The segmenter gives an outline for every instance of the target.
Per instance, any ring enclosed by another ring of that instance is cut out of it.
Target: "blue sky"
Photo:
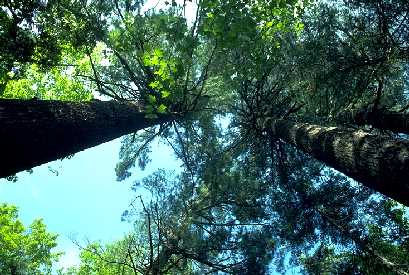
[[[24,224],[28,225],[36,218],[43,218],[45,224],[50,232],[59,233],[58,248],[66,253],[61,259],[59,265],[65,267],[78,263],[78,248],[71,242],[72,238],[84,243],[86,239],[109,242],[120,238],[131,229],[131,225],[120,220],[121,214],[128,206],[135,194],[129,189],[132,182],[149,174],[158,168],[173,169],[180,167],[169,147],[157,142],[153,142],[153,149],[151,155],[152,161],[143,172],[136,168],[132,176],[124,182],[117,182],[114,169],[117,162],[120,145],[120,138],[86,150],[76,154],[70,159],[59,160],[34,168],[32,174],[24,172],[18,174],[19,180],[15,183],[0,179],[0,203],[10,203],[16,205],[19,209],[19,215]],[[48,168],[58,171],[58,176]]]

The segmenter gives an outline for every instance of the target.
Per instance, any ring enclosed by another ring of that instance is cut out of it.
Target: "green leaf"
[[[161,92],[161,97],[163,98],[167,98],[170,94],[171,93],[165,90],[164,90],[162,91]]]
[[[144,64],[144,65],[149,66],[151,65],[151,59],[149,55],[145,54],[143,58]]]
[[[156,101],[157,101],[155,96],[153,95],[148,95],[148,102],[152,104],[156,103]]]
[[[160,49],[155,49],[154,52],[154,56],[157,56],[159,58],[163,57],[163,51]]]
[[[13,71],[9,71],[8,73],[7,71],[7,76],[11,78],[12,78],[16,75],[15,74]]]
[[[154,89],[161,87],[160,86],[160,82],[156,80],[156,81],[151,82],[149,85],[149,87],[153,88]]]
[[[158,56],[153,56],[150,60],[150,64],[153,65],[159,65],[159,63],[160,61]]]
[[[155,74],[162,78],[164,78],[165,74],[165,70],[164,72],[163,68],[161,68],[157,70],[153,73]]]
[[[167,108],[168,107],[163,104],[160,104],[157,110],[158,113],[162,114],[166,113]]]
[[[9,274],[10,267],[14,265],[18,266],[19,270],[18,274],[52,274],[48,270],[50,271],[54,262],[58,260],[60,253],[51,252],[57,245],[56,241],[57,235],[47,232],[47,228],[41,219],[37,219],[33,221],[29,228],[25,228],[18,218],[18,211],[15,206],[6,204],[0,204],[0,274]]]

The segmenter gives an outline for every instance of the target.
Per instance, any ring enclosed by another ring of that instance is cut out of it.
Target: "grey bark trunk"
[[[275,136],[290,144],[350,177],[362,183],[366,186],[396,200],[404,205],[409,206],[409,142],[392,139],[384,136],[376,135],[372,135],[365,132],[335,127],[324,127],[312,124],[291,122],[287,120],[268,120],[265,125],[265,128],[272,131]]]
[[[0,99],[0,146],[1,150],[0,161],[0,177],[6,177],[14,174],[57,159],[63,158],[80,151],[95,146],[141,129],[168,121],[169,117],[164,116],[157,119],[147,119],[135,104],[112,101],[71,102],[34,100],[14,100]]]

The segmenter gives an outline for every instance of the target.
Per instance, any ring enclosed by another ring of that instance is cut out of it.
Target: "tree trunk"
[[[48,100],[16,100],[0,99],[0,142],[1,154],[0,177],[6,177],[14,174],[57,159],[63,158],[75,153],[147,127],[168,121],[171,117],[163,116],[157,119],[146,119],[144,113],[140,111],[137,105],[129,103],[122,103],[115,101],[103,101],[95,100],[88,102],[67,102]]]
[[[273,135],[309,154],[319,160],[350,177],[379,192],[396,200],[404,205],[409,206],[409,142],[392,139],[384,136],[376,135],[372,135],[365,132],[335,127],[324,127],[317,125],[293,122],[280,119],[282,120],[268,120],[265,125],[267,130],[272,131]]]
[[[396,133],[400,133],[409,134],[409,115],[404,113],[392,112],[391,111],[376,109],[378,110],[368,111],[366,112],[362,110],[356,113],[353,118],[355,123],[358,125],[363,125],[367,124],[380,129],[390,130]]]
[[[357,125],[371,125],[376,128],[385,130],[389,130],[398,133],[403,133],[409,135],[409,114],[402,113],[398,112],[394,112],[381,109],[374,109],[371,107],[365,107],[355,111],[347,112],[340,115],[340,119],[344,122],[352,122]]]

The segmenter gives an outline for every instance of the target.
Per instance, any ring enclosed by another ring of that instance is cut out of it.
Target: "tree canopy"
[[[25,6],[12,2],[2,3],[1,36],[8,39],[1,57],[1,96],[15,100],[32,98],[77,101],[88,101],[97,95],[116,103],[132,104],[141,115],[136,119],[146,126],[156,125],[141,132],[120,126],[123,137],[119,161],[115,169],[119,181],[130,178],[136,165],[143,169],[149,162],[152,141],[158,139],[170,146],[182,163],[182,172],[175,175],[168,171],[160,170],[131,187],[136,192],[134,203],[124,212],[123,219],[134,223],[136,229],[123,239],[111,244],[90,243],[83,248],[80,267],[65,271],[71,274],[181,274],[225,273],[262,274],[294,268],[313,274],[374,274],[408,274],[409,232],[407,211],[409,188],[406,178],[409,174],[408,109],[408,69],[409,7],[405,1],[294,1],[164,1],[152,8],[140,0],[88,1],[28,1]],[[88,136],[98,133],[105,138],[104,132],[91,132],[100,114],[90,117],[81,112],[90,123]],[[143,198],[137,193],[142,189],[150,192],[149,198]],[[167,117],[159,126],[155,119]]]
[[[0,270],[2,274],[20,275],[27,274],[51,274],[52,264],[57,261],[61,253],[57,253],[52,251],[57,245],[57,235],[47,232],[44,222],[40,219],[34,220],[27,229],[18,218],[18,211],[16,206],[4,204],[0,204]]]

